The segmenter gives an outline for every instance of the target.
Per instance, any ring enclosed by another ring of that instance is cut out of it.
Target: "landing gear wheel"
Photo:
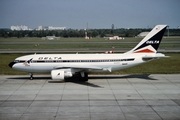
[[[35,78],[31,77],[30,76],[30,80],[33,80]]]
[[[79,79],[83,82],[87,82],[88,80],[88,73],[84,73],[84,77],[82,77]]]
[[[30,80],[31,80],[35,79],[33,77],[33,75],[34,74],[30,73]]]

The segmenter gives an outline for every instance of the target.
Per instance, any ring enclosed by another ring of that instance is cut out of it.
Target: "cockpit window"
[[[14,60],[15,63],[18,63],[20,61],[18,60]]]

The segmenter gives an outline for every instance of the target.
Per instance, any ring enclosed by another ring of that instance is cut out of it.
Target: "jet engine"
[[[72,77],[73,76],[72,72],[61,70],[52,70],[51,73],[51,78],[54,80],[64,80],[66,78]]]

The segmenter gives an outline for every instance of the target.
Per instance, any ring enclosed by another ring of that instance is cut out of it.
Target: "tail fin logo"
[[[156,40],[152,41],[147,41],[146,44],[159,44],[161,42],[159,40]]]
[[[160,44],[165,31],[167,26],[165,25],[157,25],[142,41],[131,51],[134,53],[156,53],[158,48]]]

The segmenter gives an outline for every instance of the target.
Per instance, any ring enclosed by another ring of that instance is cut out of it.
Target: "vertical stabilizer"
[[[161,42],[163,36],[166,29],[167,25],[156,25],[144,39],[140,42],[139,43],[138,45],[131,50],[125,53],[156,53],[159,46]]]

